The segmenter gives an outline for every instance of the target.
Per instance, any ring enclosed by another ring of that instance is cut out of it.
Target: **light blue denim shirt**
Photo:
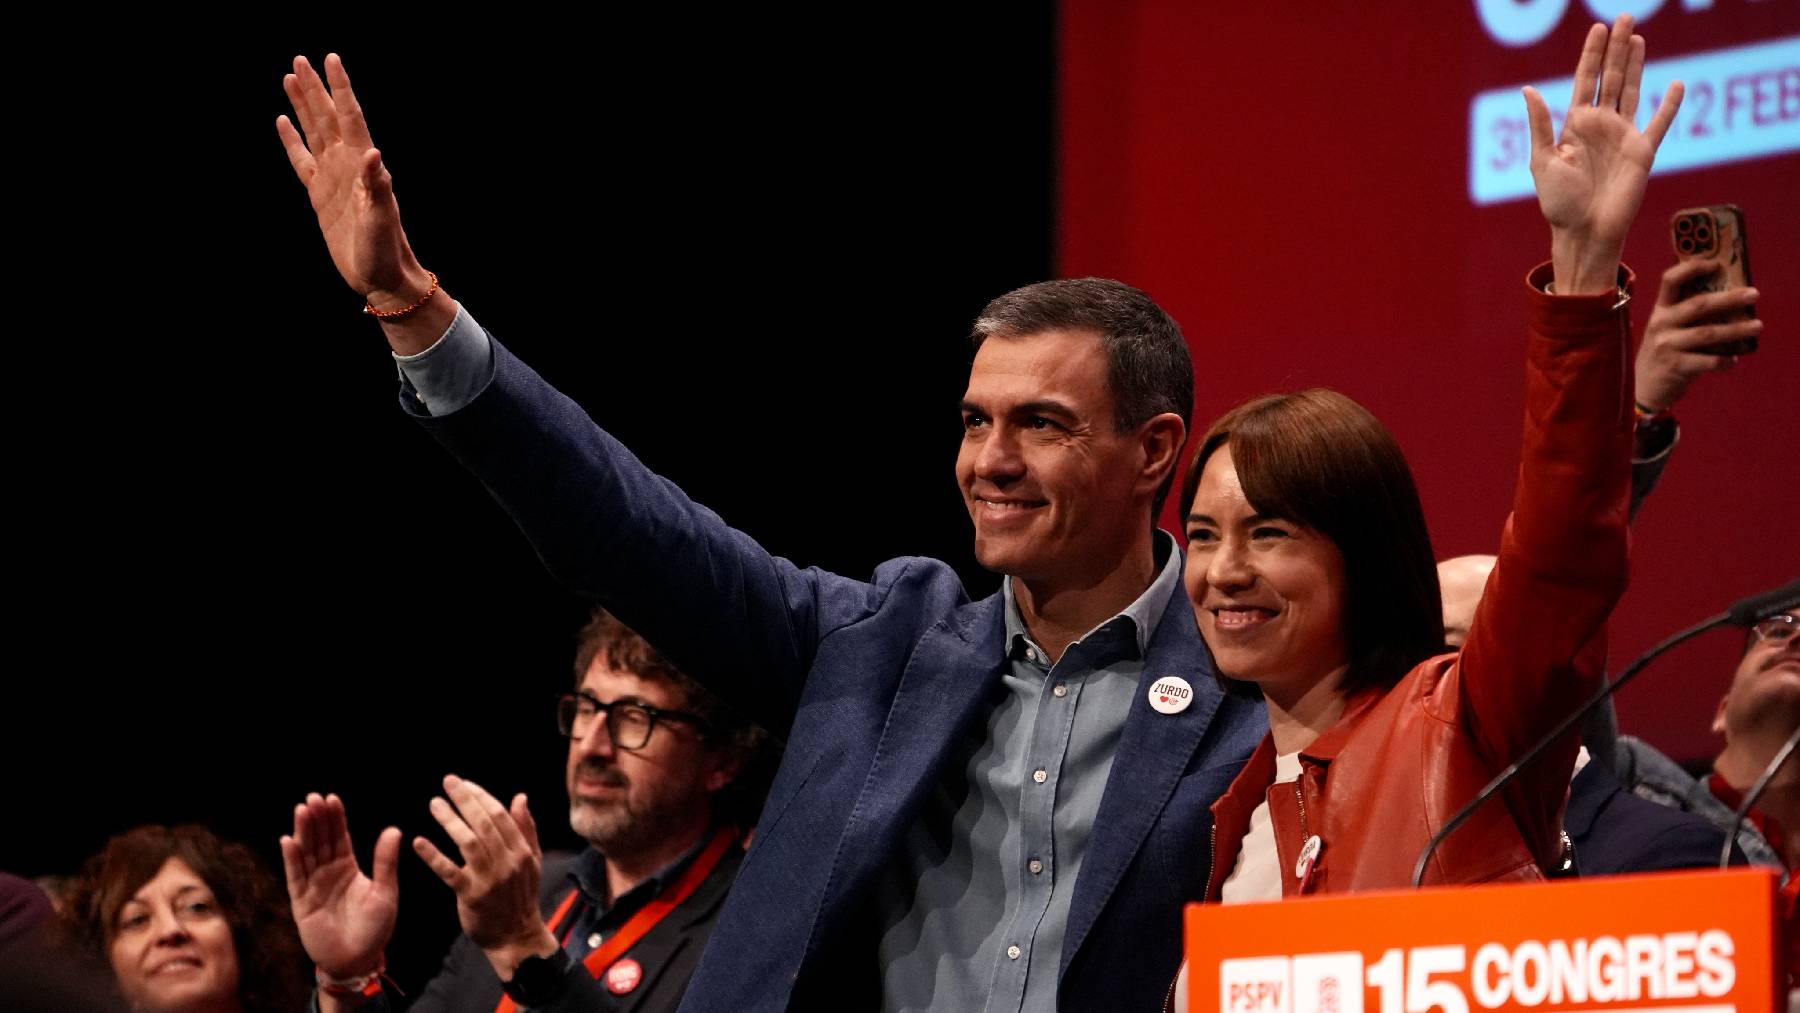
[[[492,380],[494,373],[491,339],[460,304],[457,314],[445,332],[432,346],[414,355],[394,355],[400,374],[412,387],[414,396],[431,416],[445,416],[473,401]]]
[[[882,921],[879,951],[885,1010],[1008,1013],[1054,1013],[1064,933],[1085,849],[1140,676],[1147,645],[1172,595],[1180,592],[1181,558],[1170,535],[1158,530],[1155,543],[1159,574],[1138,600],[1070,646],[1053,666],[1030,637],[1018,609],[1011,577],[1004,583],[1008,669],[985,725],[963,747],[966,760],[932,791],[881,887],[878,908]]]

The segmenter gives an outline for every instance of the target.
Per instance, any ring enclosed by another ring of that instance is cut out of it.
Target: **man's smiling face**
[[[962,405],[963,435],[956,466],[957,481],[974,524],[976,557],[985,568],[1029,580],[1042,579],[1079,586],[1083,578],[1110,573],[1148,523],[1143,508],[1133,503],[1144,454],[1133,434],[1118,433],[1105,353],[1099,337],[1090,332],[1054,330],[1014,337],[991,336],[978,349]]]

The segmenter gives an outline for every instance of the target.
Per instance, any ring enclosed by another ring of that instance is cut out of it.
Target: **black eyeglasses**
[[[630,700],[603,702],[587,692],[562,694],[558,699],[557,710],[558,728],[562,735],[582,739],[592,732],[597,718],[604,712],[609,737],[615,747],[626,750],[638,750],[646,745],[658,721],[672,721],[688,724],[704,735],[710,731],[709,725],[697,715],[687,712],[663,709]]]
[[[1800,620],[1791,614],[1781,613],[1763,620],[1754,625],[1752,629],[1758,639],[1765,642],[1780,643],[1788,641],[1800,631]]]

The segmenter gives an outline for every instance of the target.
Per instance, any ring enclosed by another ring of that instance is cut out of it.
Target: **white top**
[[[1253,811],[1233,869],[1222,886],[1222,902],[1228,904],[1274,900],[1282,898],[1282,879],[1266,793],[1264,799]],[[1302,770],[1298,753],[1276,756],[1275,784],[1293,783],[1297,781]]]
[[[1282,899],[1279,863],[1266,793],[1264,799],[1252,812],[1248,828],[1232,871],[1222,887],[1222,902],[1229,904]],[[1302,770],[1298,753],[1276,756],[1275,784],[1296,782]],[[1177,980],[1173,1006],[1176,1013],[1187,1013],[1188,967],[1184,959]]]

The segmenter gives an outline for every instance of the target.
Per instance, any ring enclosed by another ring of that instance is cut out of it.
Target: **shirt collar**
[[[1076,642],[1080,643],[1106,630],[1124,631],[1120,620],[1128,621],[1137,658],[1145,655],[1148,643],[1172,593],[1180,584],[1183,557],[1177,552],[1174,537],[1159,527],[1153,530],[1153,551],[1158,573],[1146,590],[1121,612],[1095,627]],[[1014,589],[1014,577],[1008,576],[1003,582],[1006,643],[1009,657],[1017,656],[1032,641],[1019,609]]]
[[[605,858],[598,849],[590,846],[580,855],[567,875],[569,879],[599,911],[640,906],[663,891],[666,885],[674,881],[700,853],[712,837],[711,830],[698,839],[688,850],[619,897],[610,905],[603,903],[607,893]]]

